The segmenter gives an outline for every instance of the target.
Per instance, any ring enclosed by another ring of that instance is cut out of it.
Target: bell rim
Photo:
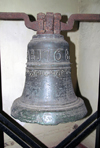
[[[18,106],[20,108],[24,108],[35,111],[37,110],[46,111],[56,111],[60,110],[58,111],[71,110],[69,109],[73,108],[71,109],[76,108],[83,105],[84,103],[84,101],[79,97],[78,96],[75,102],[75,100],[72,102],[70,102],[66,104],[59,104],[61,105],[57,104],[55,105],[51,104],[47,105],[49,104],[45,104],[44,107],[41,103],[39,104],[40,103],[36,104],[30,105],[22,102],[20,99],[21,98],[16,99],[13,103],[11,109],[12,111],[14,107],[14,106]],[[51,107],[52,105],[52,109]]]
[[[24,107],[25,108],[20,108],[20,106],[16,106],[16,108],[15,109],[11,111],[11,116],[21,121],[21,122],[32,123],[37,123],[43,125],[56,125],[62,123],[73,122],[83,118],[87,114],[87,110],[83,101],[82,99],[82,104],[79,106],[78,104],[75,108],[75,106],[69,109],[64,109],[63,107],[63,110],[54,110],[56,111],[52,110],[44,110],[38,109],[40,110],[27,109]]]

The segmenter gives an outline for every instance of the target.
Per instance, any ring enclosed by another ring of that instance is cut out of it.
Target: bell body
[[[15,118],[19,119],[23,122],[37,123],[41,124],[50,125],[57,124],[62,122],[66,122],[75,121],[82,118],[86,115],[87,111],[83,101],[81,98],[77,98],[74,92],[71,79],[71,71],[70,62],[69,51],[69,47],[68,43],[64,40],[63,36],[59,35],[51,34],[46,34],[42,35],[35,35],[32,39],[28,45],[27,61],[26,74],[26,79],[24,89],[21,97],[15,100],[12,106],[11,111],[11,115]]]

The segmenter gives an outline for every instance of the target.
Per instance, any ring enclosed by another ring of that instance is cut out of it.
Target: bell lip
[[[14,101],[12,105],[11,110],[15,107],[13,106],[17,106],[23,108],[24,108],[35,111],[37,110],[46,111],[58,111],[56,110],[62,111],[67,109],[68,110],[72,108],[72,110],[74,106],[74,108],[78,106],[82,106],[83,103],[84,105],[84,101],[79,97],[75,97],[77,98],[76,101],[71,102],[66,104],[60,104],[62,105],[56,104],[57,105],[49,104],[51,105],[45,104],[44,106],[38,103],[38,104],[29,105],[29,104],[24,103],[19,99],[21,98],[18,98]],[[40,108],[41,105],[41,110]],[[51,108],[52,105],[52,110]]]
[[[17,106],[13,109],[12,107],[11,116],[13,117],[21,121],[21,122],[32,123],[37,123],[43,125],[56,125],[62,123],[73,122],[78,120],[81,119],[86,116],[87,112],[87,110],[83,101],[81,102],[83,102],[80,106],[79,103],[76,107],[74,106],[73,108],[60,110],[51,111],[47,110],[49,111],[44,110],[44,111],[40,109],[41,110],[33,110],[29,109],[31,110],[24,108],[26,107],[22,108],[21,108]]]

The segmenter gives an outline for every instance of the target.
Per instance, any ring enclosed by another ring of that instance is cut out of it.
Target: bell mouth
[[[87,114],[87,110],[82,99],[80,98],[76,99],[78,100],[72,103],[60,106],[54,106],[54,108],[50,109],[51,108],[50,106],[46,108],[45,106],[40,108],[40,106],[32,105],[28,105],[20,101],[20,98],[19,98],[14,101],[14,102],[11,109],[11,113],[12,117],[13,117],[20,120],[20,121],[28,123],[36,123],[44,125],[56,125],[60,123],[72,122],[78,120],[82,118]]]

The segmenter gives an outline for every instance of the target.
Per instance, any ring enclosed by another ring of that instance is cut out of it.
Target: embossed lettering
[[[60,52],[64,49],[57,49],[54,53],[54,60],[55,60],[59,61],[62,57],[62,53]]]
[[[69,60],[70,59],[69,54],[69,52],[67,48],[65,51],[65,60]]]
[[[46,70],[48,71],[42,70],[31,70],[27,69],[26,71],[29,76],[32,77],[42,76],[46,76],[53,75],[55,77],[61,77],[71,72],[70,71],[69,69],[55,70]]]
[[[35,49],[31,49],[29,50],[28,50],[27,54],[27,58],[28,62],[32,61],[30,62],[35,61],[40,61],[41,59],[41,50],[40,49],[34,50]]]
[[[31,49],[30,54],[30,61],[36,60],[35,59],[34,49]]]
[[[49,60],[50,54],[50,50],[48,49],[44,49],[42,52],[42,57],[44,60],[44,61],[48,62]]]

